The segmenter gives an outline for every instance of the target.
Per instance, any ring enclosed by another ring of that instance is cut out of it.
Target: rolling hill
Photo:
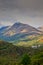
[[[12,43],[16,44],[18,46],[25,46],[26,47],[34,45],[39,45],[43,44],[43,35],[36,35],[38,36],[32,35],[28,35],[30,36],[26,35],[26,37],[22,38],[17,38],[19,39],[12,42]]]
[[[43,61],[43,45],[41,45],[42,46],[36,49],[31,47],[15,46],[15,45],[13,45],[12,43],[8,43],[8,42],[2,41],[0,40],[0,65],[19,65],[18,63],[21,61],[21,59],[24,54],[28,54],[30,56],[31,59],[31,63],[35,63],[35,62],[39,61],[41,65],[43,65],[43,62],[42,62]],[[21,65],[21,64],[20,64]],[[32,65],[32,64],[31,65]]]

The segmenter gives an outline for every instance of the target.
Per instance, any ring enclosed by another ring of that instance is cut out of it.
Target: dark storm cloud
[[[1,24],[5,25],[6,24],[7,26],[8,22],[10,24],[12,24],[12,22],[18,21],[30,24],[36,26],[42,25],[43,23],[43,0],[0,0],[0,26]]]

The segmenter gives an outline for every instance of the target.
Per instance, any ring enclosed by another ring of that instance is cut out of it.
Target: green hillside
[[[12,43],[18,46],[26,46],[26,47],[39,44],[39,45],[43,44],[43,34],[41,35],[35,35],[37,36],[33,35],[26,36],[23,38],[19,38],[21,39],[16,40],[13,42]]]
[[[35,64],[34,65],[36,64],[34,63],[39,64],[37,63],[39,60],[40,65],[43,65],[43,61],[42,63],[43,59],[43,46],[40,47],[36,49],[31,47],[28,47],[16,46],[11,43],[6,42],[4,41],[0,41],[0,65],[17,65],[21,65],[22,60],[20,59],[23,59],[23,56],[26,58],[24,55],[24,54],[28,54],[27,58],[29,56],[31,60],[30,64],[31,62],[31,65]],[[25,61],[27,59],[23,60]],[[19,64],[19,63],[20,63],[21,64]],[[23,64],[22,63],[22,65],[23,65]],[[24,63],[24,62],[23,62],[23,63]]]

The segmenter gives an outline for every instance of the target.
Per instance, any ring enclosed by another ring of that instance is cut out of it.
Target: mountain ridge
[[[40,33],[42,32],[37,29],[27,24],[25,24],[17,22],[18,23],[16,23],[11,26],[7,27],[6,26],[4,31],[3,29],[0,35],[0,39],[2,40],[9,41],[16,41],[27,37],[28,35],[28,37],[31,36],[36,36],[42,34]]]
[[[39,27],[38,26],[38,30],[42,31],[43,33],[43,26]]]
[[[6,35],[10,36],[11,34],[11,36],[15,34],[21,33],[25,33],[36,32],[40,32],[40,31],[33,27],[27,24],[20,23],[17,23],[13,24],[7,31],[6,30],[4,35]]]

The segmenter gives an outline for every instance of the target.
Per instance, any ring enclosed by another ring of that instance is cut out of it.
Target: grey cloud
[[[27,8],[35,10],[40,9],[38,10],[42,9],[43,11],[43,0],[0,0],[0,10],[1,8],[5,8],[8,9],[6,8],[10,9],[21,8]]]
[[[43,24],[43,0],[0,0],[0,23],[5,21],[6,23],[6,21],[11,22],[12,25],[12,19],[13,21],[13,22],[18,21],[25,22],[23,23],[28,23],[35,26],[39,26],[38,25]],[[31,22],[30,23],[30,21],[31,21]],[[39,23],[40,21],[40,24]],[[36,25],[36,24],[37,24],[37,25]]]

